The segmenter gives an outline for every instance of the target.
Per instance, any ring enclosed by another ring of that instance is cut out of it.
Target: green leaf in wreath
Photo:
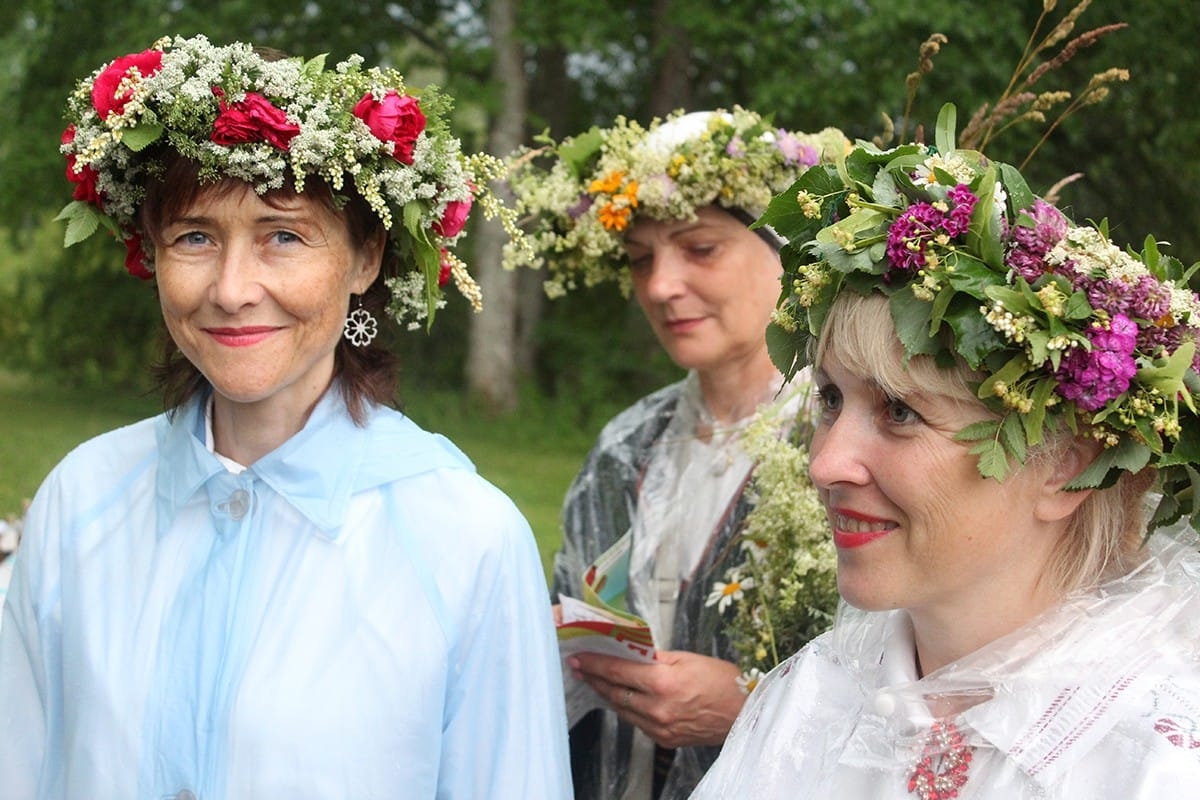
[[[603,142],[603,134],[599,128],[594,126],[587,131],[560,145],[558,149],[558,154],[569,166],[575,178],[581,178],[589,173],[595,160],[598,156]]]
[[[424,277],[427,312],[427,328],[431,326],[435,315],[439,297],[438,280],[440,269],[440,251],[432,242],[427,231],[421,224],[423,209],[418,201],[411,201],[404,206],[403,212],[405,228],[413,238],[413,256]]]
[[[931,303],[917,298],[913,293],[910,284],[892,294],[889,302],[890,310],[897,335],[904,347],[907,356],[922,354],[935,354],[942,349],[940,343],[930,335],[930,317],[932,309]]]
[[[1016,168],[1009,164],[999,163],[1000,179],[1008,196],[1009,202],[1012,208],[1019,211],[1032,208],[1036,196],[1030,189],[1025,179]]]
[[[1001,442],[1001,422],[996,420],[983,420],[971,424],[958,431],[953,437],[955,441],[974,442],[969,451],[978,457],[978,470],[983,477],[1003,480],[1009,472],[1009,455]]]
[[[752,229],[768,225],[786,240],[798,245],[813,239],[818,230],[834,222],[834,214],[838,203],[848,190],[830,165],[810,167],[786,190],[772,198],[762,216],[751,225]],[[806,217],[797,198],[801,192],[807,192],[810,197],[820,203],[821,214],[815,218]]]
[[[1158,390],[1167,398],[1179,397],[1188,408],[1195,413],[1196,409],[1191,396],[1184,382],[1184,377],[1193,363],[1196,347],[1195,342],[1185,341],[1168,358],[1156,362],[1154,366],[1142,368],[1137,371],[1138,382]]]
[[[313,57],[304,62],[301,69],[301,73],[304,78],[311,81],[317,80],[321,75],[324,70],[326,61],[328,54],[324,53]]]
[[[1106,488],[1114,484],[1122,471],[1137,473],[1149,463],[1151,456],[1150,448],[1143,443],[1135,442],[1129,437],[1122,437],[1118,445],[1104,449],[1088,467],[1063,488],[1070,490],[1098,488]]]
[[[64,238],[64,247],[69,247],[88,238],[98,229],[102,215],[94,206],[82,201],[72,201],[60,211],[54,221],[67,221],[67,226]]]
[[[133,152],[139,152],[159,139],[164,132],[163,125],[144,123],[127,129],[121,134],[121,142]]]
[[[1019,415],[1011,413],[1005,416],[1000,426],[1000,441],[1007,454],[1020,464],[1025,462],[1027,452],[1026,445],[1026,435]]]
[[[1008,476],[1010,465],[1008,454],[998,439],[977,442],[971,449],[971,453],[978,456],[978,468],[982,477],[1002,481]]]
[[[783,376],[785,381],[790,381],[805,362],[805,349],[809,336],[806,332],[798,330],[790,332],[773,322],[767,326],[765,337],[768,353],[773,363]]]
[[[935,142],[939,152],[947,154],[955,150],[956,136],[956,106],[951,103],[946,103],[941,107],[936,121],[935,136]]]
[[[1029,413],[1021,415],[1022,422],[1026,431],[1026,443],[1030,446],[1035,446],[1041,442],[1043,431],[1043,427],[1047,411],[1047,404],[1058,382],[1052,377],[1044,377],[1038,381],[1032,393],[1032,407]]]

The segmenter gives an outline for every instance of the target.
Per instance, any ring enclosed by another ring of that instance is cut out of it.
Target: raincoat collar
[[[912,628],[905,611],[869,612],[843,609],[832,640],[840,658],[857,663],[864,693],[864,711],[847,750],[849,760],[884,766],[899,757],[919,755],[935,716],[931,709],[948,702],[959,710],[952,718],[969,744],[996,750],[1042,787],[1053,786],[1121,721],[1145,712],[1164,665],[1196,657],[1179,649],[1200,640],[1200,606],[1193,591],[1179,591],[1180,582],[1194,582],[1200,570],[1196,546],[1161,534],[1137,569],[1090,592],[1072,595],[1022,628],[922,678],[917,678]]]
[[[353,494],[438,468],[475,469],[467,457],[445,437],[424,431],[404,415],[387,407],[369,406],[367,424],[359,428],[348,413],[339,386],[335,382],[318,403],[303,429],[234,478],[240,482],[261,481],[310,520],[319,534],[337,540]],[[204,412],[209,393],[203,393],[173,413],[158,418],[157,435],[160,456],[156,484],[159,536],[169,529],[179,511],[211,480],[226,480],[231,475],[205,445]]]

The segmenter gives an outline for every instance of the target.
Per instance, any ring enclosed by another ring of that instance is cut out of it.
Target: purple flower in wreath
[[[1136,371],[1136,363],[1133,355],[1137,345],[1138,328],[1136,324],[1123,314],[1115,314],[1107,327],[1095,322],[1088,334],[1092,349],[1076,347],[1064,356],[1055,375],[1059,382],[1056,390],[1061,396],[1087,411],[1097,411],[1109,401],[1127,391]]]
[[[964,184],[958,184],[949,191],[947,196],[952,205],[942,224],[943,230],[952,237],[964,234],[968,229],[971,217],[979,198]]]
[[[820,151],[815,147],[801,142],[797,136],[780,127],[776,132],[775,143],[788,165],[798,165],[809,167],[816,165],[820,159]]]
[[[1010,248],[1005,260],[1007,265],[1031,284],[1046,271],[1045,257],[1066,235],[1069,223],[1065,215],[1052,205],[1037,197],[1032,207],[1022,210],[1021,214],[1028,217],[1033,225],[1019,224],[1011,228]]]
[[[893,269],[916,272],[926,265],[926,248],[928,243],[938,231],[943,214],[930,203],[920,202],[909,206],[891,225],[888,232],[886,246],[886,255]]]
[[[948,192],[948,204],[921,202],[912,204],[892,223],[887,234],[886,253],[889,262],[894,269],[915,272],[927,265],[927,248],[939,237],[955,238],[966,232],[978,198],[965,184],[959,184]]]
[[[577,202],[567,209],[567,213],[573,221],[584,215],[590,209],[594,202],[594,200],[590,194],[585,193],[581,193]]]

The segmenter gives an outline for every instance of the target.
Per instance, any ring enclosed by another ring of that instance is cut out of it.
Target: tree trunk
[[[517,355],[519,306],[517,274],[502,267],[502,250],[506,235],[496,220],[482,220],[476,229],[475,265],[477,269],[476,276],[483,293],[483,311],[472,317],[466,365],[467,390],[482,397],[496,412],[509,412],[517,407]],[[501,96],[500,108],[489,134],[488,151],[502,156],[513,151],[523,140],[528,93],[519,43],[515,39],[514,29],[518,0],[490,0],[488,14],[488,26],[495,49],[493,78]]]
[[[654,0],[653,51],[656,55],[656,65],[649,105],[652,116],[664,117],[676,109],[699,110],[691,108],[693,97],[691,73],[692,65],[689,38],[685,28],[677,22],[672,7],[673,0]]]

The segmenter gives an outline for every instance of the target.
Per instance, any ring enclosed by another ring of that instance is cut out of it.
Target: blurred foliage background
[[[905,75],[915,69],[919,45],[934,31],[948,37],[915,99],[913,118],[931,127],[943,101],[958,104],[960,126],[978,105],[1000,95],[1042,10],[1059,20],[1072,6],[1032,0],[985,4],[963,0],[630,0],[419,0],[403,4],[378,0],[222,0],[127,0],[118,7],[96,0],[8,0],[0,11],[0,288],[0,367],[92,391],[134,393],[144,388],[145,366],[155,353],[159,324],[153,287],[123,275],[120,248],[98,239],[63,252],[54,216],[70,196],[58,148],[63,102],[76,80],[117,55],[145,49],[162,35],[205,33],[216,43],[240,39],[302,55],[329,53],[332,62],[354,52],[401,69],[411,85],[440,84],[458,99],[455,121],[467,147],[487,148],[490,125],[504,101],[492,67],[498,46],[488,20],[499,4],[513,15],[527,106],[526,141],[541,131],[563,136],[623,114],[645,121],[674,109],[749,106],[796,130],[838,125],[851,135],[870,139],[883,128],[883,113],[899,121],[905,106]],[[1108,218],[1115,240],[1136,243],[1152,232],[1187,264],[1200,257],[1200,238],[1191,219],[1200,198],[1200,105],[1195,102],[1200,57],[1194,45],[1198,12],[1189,0],[1136,3],[1094,0],[1074,32],[1118,22],[1129,24],[1074,56],[1039,87],[1080,91],[1093,74],[1115,65],[1132,73],[1102,105],[1085,109],[1053,134],[1027,172],[1036,191],[1071,173],[1085,173],[1062,194],[1077,220]],[[616,409],[677,375],[630,302],[608,286],[542,305],[527,319],[517,370],[526,409],[555,406],[568,422],[592,432]],[[465,386],[468,310],[452,304],[432,335],[400,338],[407,393],[459,391]],[[1037,137],[1031,129],[1018,129],[997,140],[988,153],[1018,163]]]

